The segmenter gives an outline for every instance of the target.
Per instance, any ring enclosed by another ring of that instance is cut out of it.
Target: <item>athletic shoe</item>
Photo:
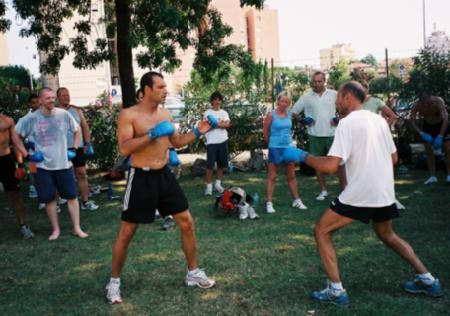
[[[324,303],[331,303],[339,306],[343,306],[344,307],[348,305],[349,301],[349,299],[346,290],[337,290],[332,288],[331,284],[329,284],[326,288],[320,291],[316,291],[312,292],[310,297],[315,300]]]
[[[29,188],[29,198],[37,198],[37,193],[36,189],[34,185],[30,185]]]
[[[206,188],[204,194],[206,196],[211,196],[212,194],[212,185],[208,185],[207,183]]]
[[[203,269],[196,269],[193,273],[189,272],[187,273],[185,281],[186,285],[192,287],[192,286],[196,286],[205,289],[211,288],[215,285],[215,281],[211,279],[208,278]]]
[[[67,203],[67,200],[60,197],[59,196],[57,203],[59,205],[63,205]]]
[[[327,191],[321,191],[317,197],[316,196],[316,200],[321,201],[325,200],[325,199],[328,195]]]
[[[39,211],[44,210],[45,210],[46,206],[46,204],[44,203],[39,203],[38,205],[38,209]]]
[[[214,188],[218,193],[222,193],[224,190],[224,188],[220,185],[222,184],[216,183],[214,184]]]
[[[59,204],[57,204],[56,211],[57,213],[61,213],[61,208]]]
[[[245,203],[245,204],[240,205],[238,206],[239,212],[239,218],[240,220],[244,220],[248,218],[249,216],[248,211],[249,205]]]
[[[420,278],[417,274],[413,281],[408,281],[402,284],[402,288],[407,292],[416,294],[421,293],[425,294],[432,297],[440,297],[443,295],[440,283],[438,279],[435,279],[433,283],[429,284],[424,283],[424,279]]]
[[[30,226],[24,225],[20,227],[20,234],[22,235],[23,239],[29,239],[34,237],[34,234],[29,227]]]
[[[273,203],[271,202],[267,202],[266,205],[266,212],[269,213],[274,213],[276,212],[274,208],[273,207]]]
[[[98,209],[100,207],[93,202],[94,201],[89,200],[89,201],[81,203],[81,209],[84,210],[93,211]]]
[[[118,283],[110,281],[105,288],[107,291],[106,297],[109,304],[118,304],[122,303],[122,301],[120,293],[120,283]]]
[[[292,203],[292,207],[295,208],[301,209],[304,210],[308,208],[303,204],[301,199],[299,198],[297,199],[295,199]]]
[[[426,185],[438,182],[438,180],[436,176],[431,176],[423,183]]]
[[[156,209],[155,214],[155,219],[157,220],[161,218],[161,216],[158,209]]]
[[[164,222],[162,226],[163,231],[164,230],[168,230],[174,226],[175,225],[175,221],[174,221],[172,216],[167,216],[164,220]]]
[[[259,217],[259,216],[256,212],[254,208],[251,206],[250,205],[247,209],[248,215],[250,219],[258,219]]]
[[[404,205],[397,200],[395,202],[397,210],[405,210],[406,208]]]

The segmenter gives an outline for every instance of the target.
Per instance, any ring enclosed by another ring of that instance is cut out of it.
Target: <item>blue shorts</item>
[[[40,168],[38,168],[36,173],[35,184],[38,196],[38,203],[48,203],[56,199],[56,192],[59,192],[60,197],[64,199],[70,200],[76,198],[76,185],[74,173],[73,168],[66,169],[60,170],[47,170]]]
[[[268,162],[273,164],[278,165],[284,164],[287,162],[285,162],[283,157],[284,151],[287,148],[269,148],[269,155]]]

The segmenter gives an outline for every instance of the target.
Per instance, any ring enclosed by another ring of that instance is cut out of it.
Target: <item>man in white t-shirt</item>
[[[221,194],[224,190],[221,184],[221,182],[223,175],[223,169],[228,167],[228,133],[226,129],[230,127],[230,119],[228,113],[224,110],[220,108],[223,102],[223,95],[219,92],[216,91],[210,96],[211,108],[204,112],[204,117],[213,116],[218,121],[218,125],[205,134],[206,141],[207,161],[206,184],[205,195],[212,195],[213,186],[212,181],[213,170],[216,163],[217,163],[216,176],[216,180],[213,188]]]
[[[399,216],[395,203],[393,166],[398,160],[395,146],[387,123],[382,117],[361,108],[366,95],[363,87],[355,81],[351,81],[342,85],[339,91],[336,103],[340,114],[345,118],[339,122],[331,149],[326,157],[316,157],[296,148],[288,148],[283,155],[287,161],[303,161],[312,167],[325,173],[335,173],[340,164],[345,164],[348,183],[344,190],[330,205],[325,211],[315,227],[315,238],[321,260],[328,277],[327,286],[324,290],[312,292],[311,297],[316,300],[341,305],[348,305],[348,296],[341,283],[336,254],[332,241],[332,233],[350,224],[354,219],[367,223],[373,220],[373,227],[379,239],[396,252],[416,270],[417,274],[414,280],[405,282],[402,286],[405,291],[412,293],[424,293],[433,297],[443,296],[439,280],[434,278],[414,252],[411,246],[394,232],[392,226],[392,219]]]

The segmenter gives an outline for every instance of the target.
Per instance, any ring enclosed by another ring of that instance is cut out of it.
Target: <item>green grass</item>
[[[55,242],[46,241],[51,227],[45,214],[34,209],[34,201],[26,198],[28,222],[36,234],[35,240],[19,240],[16,222],[5,193],[0,193],[0,305],[1,315],[312,315],[448,315],[450,308],[449,295],[436,299],[403,293],[399,287],[401,282],[414,276],[412,269],[377,239],[370,226],[356,222],[336,234],[334,238],[339,257],[342,279],[350,297],[350,307],[345,309],[313,302],[308,298],[310,291],[324,287],[325,277],[316,250],[312,232],[313,226],[328,203],[314,201],[319,188],[314,178],[298,177],[301,195],[309,210],[301,211],[290,208],[290,200],[284,176],[279,175],[274,202],[277,213],[272,215],[264,212],[265,173],[235,173],[226,177],[225,184],[243,186],[249,193],[258,192],[262,200],[257,210],[262,218],[256,221],[239,221],[233,218],[221,218],[216,216],[213,209],[213,198],[204,198],[202,179],[185,176],[180,181],[190,201],[190,209],[196,221],[200,265],[217,281],[217,287],[211,290],[190,289],[183,286],[186,269],[179,243],[178,228],[165,232],[160,230],[161,222],[141,226],[130,247],[128,260],[121,278],[124,304],[112,306],[106,304],[104,287],[110,276],[111,250],[120,222],[120,200],[108,201],[105,194],[95,197],[102,207],[96,212],[81,212],[82,227],[91,235],[86,241],[70,236],[71,227],[66,205],[60,215],[63,235]],[[450,200],[449,187],[443,183],[427,186],[421,185],[427,173],[414,171],[397,177],[397,197],[408,208],[395,223],[396,231],[411,244],[433,274],[440,278],[445,291],[449,290],[450,270]],[[329,177],[331,196],[337,194],[337,183],[334,177]],[[122,194],[124,186],[118,184],[113,188],[117,194]]]

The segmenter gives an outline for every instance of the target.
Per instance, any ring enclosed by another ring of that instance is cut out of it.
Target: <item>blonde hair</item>
[[[277,99],[278,102],[282,97],[288,97],[291,101],[291,96],[289,92],[287,91],[282,91],[278,94]]]

